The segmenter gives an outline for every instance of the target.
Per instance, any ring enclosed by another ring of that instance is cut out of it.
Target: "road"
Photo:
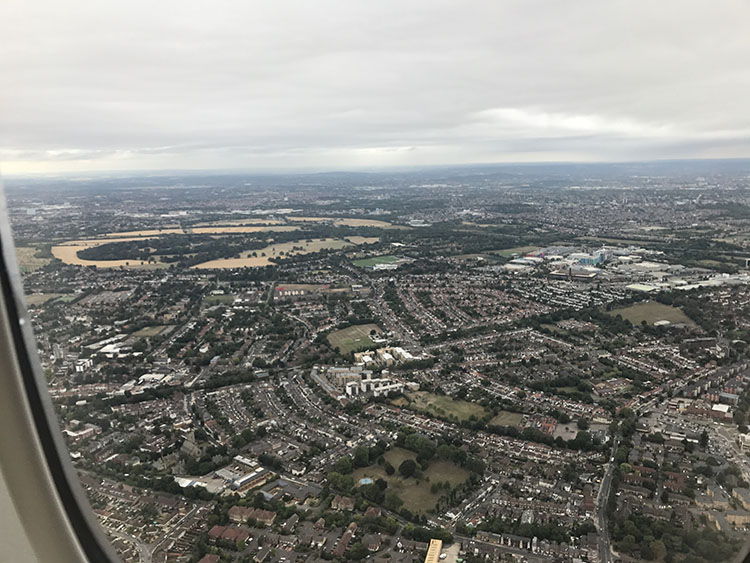
[[[111,535],[119,538],[136,546],[139,554],[139,559],[141,563],[152,563],[152,557],[151,552],[146,544],[134,536],[113,529],[107,528],[106,532]]]
[[[615,462],[611,461],[605,464],[605,473],[602,479],[596,506],[597,514],[596,523],[599,534],[599,551],[601,563],[610,563],[612,559],[610,540],[607,524],[606,513],[607,502],[610,495],[613,473],[615,466]],[[610,459],[613,459],[619,445],[619,437],[614,438]]]

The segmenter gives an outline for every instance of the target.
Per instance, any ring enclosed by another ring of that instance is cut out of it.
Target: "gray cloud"
[[[311,1],[225,2],[154,1],[107,2],[6,0],[0,8],[0,159],[7,172],[63,170],[162,168],[342,168],[385,165],[548,160],[601,160],[750,156],[750,39],[750,4],[742,1],[534,1]]]

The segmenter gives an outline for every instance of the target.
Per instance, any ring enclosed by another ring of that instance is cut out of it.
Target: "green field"
[[[445,491],[435,493],[431,492],[431,484],[448,481],[454,487],[463,482],[469,477],[469,472],[453,463],[445,460],[435,460],[430,462],[429,466],[420,479],[413,478],[405,479],[396,472],[393,476],[388,476],[383,467],[378,465],[373,465],[355,470],[353,476],[356,484],[361,478],[368,477],[374,480],[381,478],[387,481],[389,490],[395,491],[404,502],[404,507],[414,513],[424,513],[435,508],[438,499]],[[408,450],[396,447],[383,454],[385,458],[396,470],[405,459],[416,459],[416,454]]]
[[[521,423],[523,418],[523,414],[506,411],[500,411],[497,415],[490,420],[489,424],[499,426],[514,426],[518,427]]]
[[[236,297],[235,295],[210,295],[204,299],[203,303],[207,305],[229,304],[233,303]]]
[[[641,324],[644,320],[649,324],[653,324],[658,321],[662,320],[666,320],[673,324],[683,324],[694,325],[693,321],[683,313],[681,309],[655,302],[646,302],[642,303],[638,303],[628,307],[612,310],[607,313],[614,316],[618,315],[636,325]]]
[[[487,413],[483,407],[475,403],[460,400],[456,400],[444,395],[438,395],[421,391],[407,394],[405,399],[401,399],[394,401],[396,405],[427,413],[437,417],[442,418],[461,421],[470,419],[473,415],[477,420],[483,418]]]
[[[350,352],[362,349],[376,347],[370,336],[370,332],[374,329],[377,334],[381,334],[381,330],[376,324],[365,324],[363,325],[356,325],[330,333],[327,338],[330,345],[334,349],[338,348],[341,354],[346,354]]]
[[[158,325],[156,326],[151,326],[145,327],[135,332],[132,336],[141,337],[152,337],[157,335],[161,333],[168,326],[164,325]]]
[[[52,258],[42,258],[38,256],[39,249],[35,247],[16,247],[16,253],[19,269],[23,273],[30,273],[44,266],[50,262]]]
[[[373,267],[379,264],[392,264],[397,262],[401,260],[400,256],[388,255],[382,256],[377,256],[364,259],[356,260],[352,263],[356,266],[365,268],[368,267]]]
[[[55,299],[60,298],[65,294],[53,293],[42,293],[40,294],[30,294],[25,297],[27,306],[38,306],[43,304],[49,301]]]

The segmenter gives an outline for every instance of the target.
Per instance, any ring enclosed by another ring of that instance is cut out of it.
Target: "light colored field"
[[[380,241],[380,237],[372,237],[354,236],[344,237],[349,241],[356,245],[361,245],[372,244],[376,243]]]
[[[180,235],[189,234],[236,234],[260,232],[281,232],[298,230],[299,226],[281,225],[270,225],[268,226],[197,226],[193,228],[184,229],[180,228],[170,228],[134,231],[108,233],[104,236],[119,239],[123,237],[136,237],[136,240],[141,237],[151,237],[169,234],[176,234]]]
[[[168,264],[159,262],[155,263],[150,263],[138,260],[86,260],[78,257],[78,252],[81,250],[114,242],[124,242],[138,240],[142,240],[156,237],[127,237],[114,241],[111,239],[97,239],[70,241],[52,247],[51,251],[54,256],[67,264],[83,266],[94,266],[102,268],[117,268],[121,267],[150,269],[165,268],[169,266]]]
[[[395,229],[406,228],[400,226],[394,225],[388,222],[384,221],[368,219],[350,218],[316,217],[301,217],[287,216],[286,219],[291,222],[330,222],[337,226],[366,227],[376,227],[386,229]]]
[[[356,325],[330,333],[327,338],[332,348],[339,348],[340,354],[346,354],[352,351],[364,348],[374,348],[375,345],[370,337],[370,331],[375,330],[379,335],[381,332],[380,328],[374,324],[365,324],[363,325]]]
[[[404,502],[404,507],[414,513],[424,513],[434,508],[440,496],[448,492],[443,490],[434,493],[431,492],[431,484],[436,483],[442,483],[448,481],[452,488],[465,481],[470,475],[468,471],[447,460],[436,460],[431,462],[419,481],[414,478],[404,479],[398,472],[399,465],[406,459],[416,459],[416,453],[400,448],[394,448],[385,453],[385,458],[397,471],[389,477],[382,466],[375,465],[355,470],[353,476],[355,483],[366,476],[374,480],[381,478],[387,481],[389,490],[395,491]]]
[[[493,226],[492,224],[474,223],[475,222],[466,221],[462,221],[461,224],[467,226],[475,227],[480,228],[488,228]]]
[[[227,220],[199,223],[194,226],[199,227],[229,226],[257,225],[275,225],[282,224],[282,221],[275,219],[251,218],[247,218],[245,219]]]
[[[48,258],[40,258],[35,255],[39,250],[35,247],[16,247],[16,255],[19,268],[22,273],[28,273],[39,269],[49,263],[52,259]]]
[[[459,400],[455,400],[448,396],[419,391],[405,395],[409,402],[408,407],[418,411],[429,413],[435,416],[450,419],[454,418],[460,421],[467,420],[473,415],[476,419],[480,419],[486,415],[486,411],[482,406],[475,403]]]
[[[645,302],[635,304],[625,308],[613,309],[607,313],[613,316],[621,315],[623,319],[629,320],[633,325],[639,325],[644,320],[649,324],[653,324],[658,321],[662,320],[666,320],[673,324],[683,324],[694,325],[693,321],[683,313],[681,309],[656,302]]]
[[[273,259],[282,259],[288,256],[313,253],[326,249],[337,249],[352,246],[350,242],[338,239],[326,238],[328,239],[319,239],[301,240],[271,245],[258,250],[248,251],[241,254],[239,258],[218,259],[192,266],[195,269],[223,269],[249,267],[262,267],[275,264]]]
[[[497,415],[490,420],[489,424],[499,426],[518,426],[521,424],[523,417],[520,413],[516,413],[507,411],[500,411]]]
[[[491,251],[491,253],[505,257],[509,257],[514,254],[525,254],[534,251],[540,250],[539,246],[523,246],[507,249],[497,250]]]
[[[60,298],[63,294],[57,293],[43,293],[39,294],[30,294],[25,296],[27,306],[38,306],[43,304],[53,299]]]
[[[391,255],[386,255],[382,256],[377,256],[354,261],[353,264],[359,267],[372,267],[379,264],[391,264],[399,261],[401,258],[397,256]]]
[[[157,325],[155,326],[151,326],[145,327],[133,333],[133,336],[138,337],[152,337],[157,335],[161,333],[168,325]]]

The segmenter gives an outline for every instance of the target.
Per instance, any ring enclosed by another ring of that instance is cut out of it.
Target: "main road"
[[[612,560],[612,556],[609,533],[607,526],[607,518],[606,513],[607,503],[609,498],[615,464],[614,458],[620,441],[619,437],[615,437],[609,461],[605,465],[605,471],[597,498],[596,509],[597,513],[596,518],[596,523],[599,534],[599,551],[601,563],[610,563]]]

